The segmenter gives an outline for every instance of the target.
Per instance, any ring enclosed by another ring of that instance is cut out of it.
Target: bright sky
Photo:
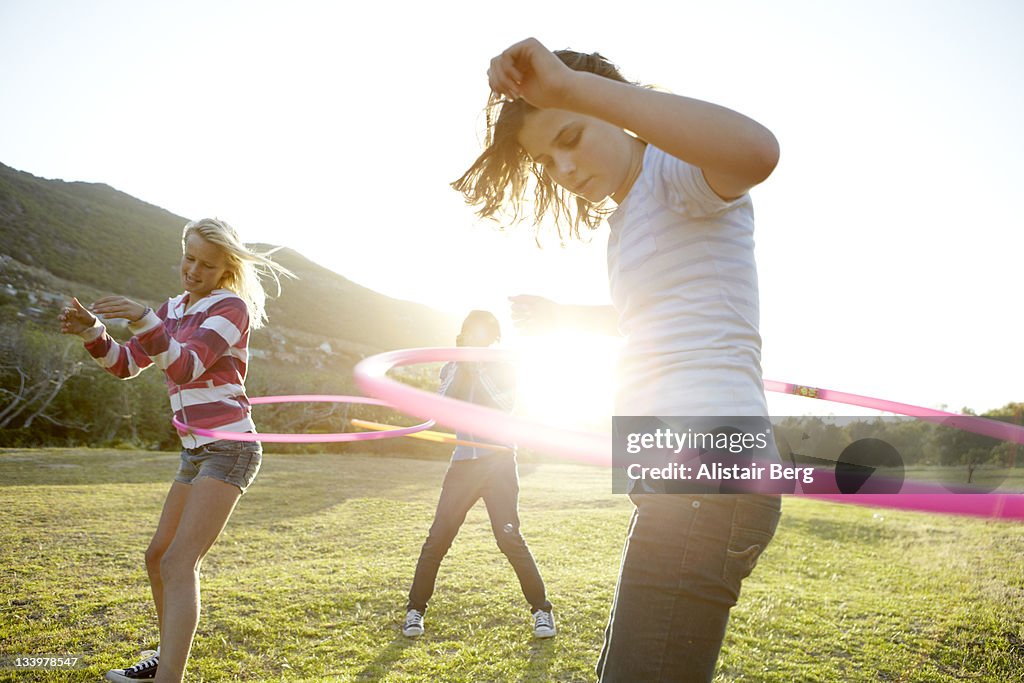
[[[448,185],[478,154],[488,59],[516,40],[533,35],[550,47],[600,51],[621,66],[627,77],[737,109],[770,127],[782,143],[782,161],[773,176],[755,191],[765,377],[937,407],[988,409],[1024,399],[1021,296],[1024,232],[1018,205],[1024,178],[1024,40],[1024,5],[1018,2],[868,1],[554,3],[149,2],[2,0],[0,12],[0,162],[42,177],[101,182],[186,217],[216,214],[238,226],[247,240],[284,244],[374,290],[458,313],[484,307],[507,317],[506,295],[532,292],[568,302],[607,303],[603,230],[589,245],[537,250],[527,227],[512,236],[478,223]],[[801,399],[771,397],[773,414],[840,411]],[[554,357],[593,365],[592,340],[577,340]]]

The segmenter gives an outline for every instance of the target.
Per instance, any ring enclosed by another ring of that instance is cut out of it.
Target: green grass
[[[1006,468],[986,465],[976,468],[968,484],[969,470],[964,464],[956,466],[909,466],[904,469],[904,475],[907,481],[933,483],[966,487],[971,486],[981,492],[1016,493],[1024,491],[1024,467]],[[879,468],[878,476],[886,476],[886,468]]]
[[[442,567],[423,638],[403,639],[399,627],[409,581],[433,511],[446,462],[361,455],[268,455],[259,477],[203,565],[203,614],[186,679],[193,681],[589,681],[597,657],[631,507],[627,498],[611,494],[606,471],[552,462],[521,465],[521,522],[556,607],[560,635],[549,642],[530,638],[529,617],[515,577],[493,541],[482,504],[473,510]],[[788,499],[776,539],[745,586],[723,649],[716,681],[1022,681],[1024,668],[1024,539],[1020,525]],[[88,668],[61,672],[0,672],[0,680],[96,681],[106,669],[133,661],[139,650],[155,644],[157,634],[142,557],[176,466],[177,454],[103,450],[0,450],[0,655],[82,654]]]

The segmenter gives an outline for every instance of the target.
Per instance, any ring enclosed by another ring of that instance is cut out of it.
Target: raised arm
[[[562,109],[594,117],[633,132],[642,139],[672,155],[700,168],[712,189],[724,199],[738,197],[770,175],[779,159],[779,143],[768,129],[746,116],[715,104],[619,82],[596,75],[570,69],[536,39],[531,38],[515,44],[493,59],[488,73],[492,90],[507,97],[523,97],[533,106],[543,109]]]
[[[562,304],[543,297],[532,295],[518,295],[510,297],[512,318],[517,327],[527,333],[542,333],[565,329],[569,329],[613,336],[619,335],[617,311],[610,305],[592,305]]]
[[[61,312],[60,319],[62,333],[80,335],[85,343],[85,348],[98,365],[113,375],[121,379],[129,379],[138,375],[142,370],[151,365],[152,361],[139,344],[134,336],[125,344],[118,343],[109,336],[104,325],[74,297],[70,304]],[[139,311],[144,311],[146,307],[139,305]]]

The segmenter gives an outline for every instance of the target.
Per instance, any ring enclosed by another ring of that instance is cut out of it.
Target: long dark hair
[[[560,238],[564,240],[563,228],[571,237],[580,238],[580,224],[595,230],[607,212],[601,206],[569,192],[550,179],[539,164],[534,163],[517,139],[527,114],[537,110],[522,99],[510,101],[492,93],[485,108],[486,122],[485,149],[464,174],[450,185],[463,194],[468,205],[477,206],[477,216],[497,220],[506,215],[514,224],[521,220],[530,177],[534,177],[534,226],[538,227],[546,214],[550,214],[554,220]],[[560,50],[553,53],[571,69],[593,73],[620,82],[629,83],[614,64],[598,53],[587,54],[568,50]]]

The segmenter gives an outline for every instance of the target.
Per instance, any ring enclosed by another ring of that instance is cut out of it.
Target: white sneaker
[[[410,608],[407,612],[404,624],[402,630],[404,636],[409,637],[416,637],[421,636],[424,632],[424,627],[423,622],[424,616],[422,612]]]
[[[533,631],[536,638],[549,638],[555,636],[557,631],[552,611],[537,610],[533,613],[534,623],[534,627]]]
[[[159,661],[159,648],[156,650],[146,650],[141,653],[142,660],[125,669],[115,669],[108,671],[105,675],[105,680],[117,683],[144,683],[154,681]]]

